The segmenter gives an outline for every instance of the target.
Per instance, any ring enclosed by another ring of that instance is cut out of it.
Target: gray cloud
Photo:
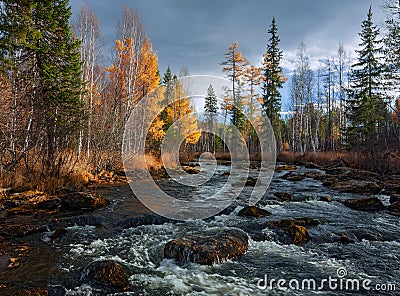
[[[129,1],[87,0],[89,7],[94,10],[100,19],[106,43],[105,53],[109,52],[114,44],[117,21],[122,14],[123,7],[127,6],[136,10],[140,13],[145,29],[153,44],[154,49],[158,52],[161,73],[169,64],[176,73],[182,67],[187,67],[191,74],[210,74],[221,75],[219,64],[223,57],[224,53],[231,42],[237,41],[244,54],[250,58],[252,62],[257,64],[261,59],[268,38],[267,31],[273,15],[277,20],[282,49],[286,52],[285,66],[289,67],[293,66],[293,58],[300,42],[305,42],[314,61],[334,54],[337,49],[339,43],[343,43],[348,50],[354,50],[357,45],[361,22],[365,19],[369,5],[373,6],[376,24],[381,22],[381,0],[338,0],[332,1],[312,0],[302,1],[282,0],[278,1],[252,0],[245,1],[239,0],[133,0]],[[71,0],[74,16],[85,2],[79,0]]]

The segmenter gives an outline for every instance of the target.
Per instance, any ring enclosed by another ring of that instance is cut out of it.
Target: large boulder
[[[61,204],[62,209],[71,211],[80,210],[93,210],[104,206],[109,205],[110,202],[105,198],[93,193],[79,192],[72,192],[64,195],[60,196]]]
[[[247,206],[239,211],[238,216],[247,217],[252,217],[259,218],[268,216],[273,215],[268,211],[255,206]]]
[[[180,263],[185,263],[192,262],[205,265],[210,265],[221,262],[228,259],[233,259],[245,253],[248,249],[248,237],[246,233],[237,229],[228,229],[224,230],[214,230],[205,232],[186,235],[171,241],[166,244],[164,250],[164,258],[174,259]]]
[[[377,194],[382,190],[382,186],[377,183],[378,182],[373,181],[357,180],[358,179],[346,180],[342,180],[338,179],[333,181],[331,180],[323,184],[331,189],[336,190],[347,193],[376,194]]]
[[[117,263],[111,260],[105,260],[103,261],[96,261],[89,265],[84,272],[84,281],[86,282],[95,288],[100,289],[108,293],[113,293],[124,292],[128,291],[131,287],[129,280],[124,267]]]
[[[346,200],[342,203],[346,206],[354,210],[365,211],[369,211],[373,212],[377,211],[381,211],[385,209],[385,207],[382,202],[378,198],[374,197],[368,197],[370,198],[352,199]]]

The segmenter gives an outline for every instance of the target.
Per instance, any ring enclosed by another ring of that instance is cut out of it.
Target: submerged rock
[[[83,192],[72,192],[67,194],[60,196],[61,204],[63,210],[93,210],[105,206],[109,205],[111,203],[106,199],[96,194]]]
[[[304,180],[306,177],[302,174],[290,172],[290,173],[285,174],[282,178],[283,179],[294,182]]]
[[[226,177],[230,176],[230,172],[226,171],[225,173],[224,171],[221,175],[222,177]]]
[[[273,214],[268,211],[255,206],[247,206],[239,211],[238,216],[247,217],[252,217],[259,218],[269,216]]]
[[[342,203],[346,206],[354,210],[365,211],[369,211],[373,212],[377,211],[381,211],[385,209],[385,207],[382,202],[378,198],[374,197],[368,197],[370,198],[352,199],[346,200]]]
[[[257,185],[257,180],[258,180],[257,178],[249,177],[248,177],[246,181],[245,186],[251,186],[253,187]]]
[[[105,260],[103,261],[96,261],[89,265],[85,271],[84,277],[84,281],[91,285],[95,288],[104,290],[106,292],[111,293],[115,293],[128,291],[131,287],[128,277],[124,269],[120,264],[115,262],[111,260]]]
[[[292,194],[284,192],[275,192],[274,195],[281,200],[286,202],[290,202],[294,197]]]
[[[224,261],[228,259],[233,259],[245,253],[248,249],[248,237],[246,233],[237,229],[228,229],[220,231],[221,230],[209,231],[202,233],[185,235],[175,240],[170,241],[165,245],[164,252],[164,258],[174,259],[180,263],[185,263],[192,262],[205,265],[210,265]]]
[[[305,163],[305,168],[311,169],[315,169],[322,170],[324,169],[324,167],[319,165],[312,162],[309,162]]]
[[[394,194],[390,196],[390,203],[393,204],[397,202],[400,202],[400,194]]]
[[[388,213],[392,215],[399,216],[400,216],[400,201],[399,201],[397,202],[396,202],[390,205],[388,209]]]
[[[355,240],[354,240],[347,235],[346,234],[342,234],[340,237],[340,243],[345,244],[355,243]]]
[[[329,203],[333,201],[332,197],[328,196],[321,196],[319,199],[319,201],[325,202],[329,202]]]

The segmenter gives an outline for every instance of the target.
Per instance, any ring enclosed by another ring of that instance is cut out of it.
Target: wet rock
[[[349,235],[343,234],[340,237],[340,243],[345,244],[355,243],[355,241],[348,236]]]
[[[67,233],[67,230],[63,227],[58,227],[50,237],[50,239],[55,239],[59,238],[63,236]]]
[[[273,214],[268,211],[255,206],[249,206],[244,208],[239,211],[238,216],[247,217],[252,217],[259,218],[269,216]]]
[[[317,179],[322,179],[325,174],[321,172],[315,171],[308,171],[310,172],[306,172],[302,175],[306,178]]]
[[[293,224],[285,229],[285,233],[291,237],[294,244],[302,244],[307,242],[310,241],[311,238],[309,233],[307,229],[303,226],[297,225],[298,224]]]
[[[183,166],[182,168],[186,173],[191,174],[196,174],[200,173],[200,170],[193,167]]]
[[[397,202],[396,202],[390,205],[388,209],[388,213],[392,215],[399,216],[400,216],[400,201],[399,201]]]
[[[276,166],[275,169],[275,171],[293,171],[297,170],[297,169],[296,165],[279,165],[281,166]]]
[[[331,189],[336,190],[347,193],[357,193],[374,194],[378,194],[382,189],[381,185],[373,181],[366,181],[354,179],[345,181],[341,180],[329,181],[324,183],[324,186],[328,187]]]
[[[105,198],[93,193],[79,192],[73,192],[60,196],[61,204],[63,210],[67,210],[71,211],[78,210],[93,210],[104,206],[109,205],[110,202]]]
[[[306,217],[303,217],[299,218],[295,218],[294,221],[295,224],[303,226],[317,226],[321,224],[321,222],[312,218]]]
[[[84,281],[92,286],[97,289],[100,289],[108,293],[112,293],[125,292],[129,290],[131,286],[126,273],[126,269],[120,265],[120,264],[110,260],[106,260],[102,261],[97,261],[88,266],[84,273]]]
[[[290,172],[292,173],[288,173],[283,176],[282,175],[282,180],[283,179],[294,182],[304,180],[306,177],[302,174],[294,173]]]
[[[20,206],[9,209],[6,210],[6,215],[9,219],[9,217],[20,216],[26,216],[33,215],[37,213],[38,209],[32,205],[23,205],[21,206]]]
[[[48,230],[47,229],[44,225],[40,225],[25,223],[7,223],[0,225],[0,233],[2,236],[9,237],[24,237],[32,234],[41,233],[42,233]]]
[[[0,256],[4,254],[6,249],[6,244],[4,239],[1,235],[0,238]]]
[[[224,230],[220,230],[208,231],[204,233],[193,234],[185,235],[175,240],[170,241],[165,245],[164,252],[164,258],[174,259],[180,263],[192,262],[205,265],[210,265],[221,262],[228,259],[233,259],[245,253],[248,249],[248,237],[246,233],[237,229],[228,229]]]
[[[311,169],[315,169],[322,170],[324,169],[324,167],[319,165],[312,162],[308,162],[305,164],[305,168]]]
[[[311,237],[306,227],[307,226],[316,226],[320,224],[320,222],[311,218],[297,218],[293,220],[289,220],[285,219],[276,221],[270,221],[267,225],[268,227],[277,229],[277,239],[283,243],[287,243],[300,244],[305,243],[311,240]]]
[[[60,218],[52,220],[51,222],[47,224],[48,229],[52,231],[56,230],[58,228],[65,228],[75,226],[75,225],[80,226],[92,226],[99,227],[103,226],[103,220],[101,217],[97,217],[92,215],[78,215],[80,216],[76,216]]]
[[[49,295],[49,291],[44,289],[36,288],[34,289],[22,289],[17,291],[12,295],[15,296],[47,296]]]
[[[257,178],[249,177],[248,177],[246,181],[245,186],[249,186],[253,187],[257,185],[258,178],[257,180]]]
[[[321,196],[319,199],[319,201],[325,202],[329,202],[329,203],[333,201],[332,197],[328,196]]]
[[[374,197],[370,197],[368,198],[356,199],[352,199],[346,200],[342,203],[346,206],[354,210],[365,211],[370,211],[372,212],[377,211],[381,211],[385,209],[385,207],[381,201],[378,198]]]
[[[125,229],[136,227],[144,225],[161,225],[166,223],[170,223],[175,222],[172,220],[156,214],[151,213],[139,217],[129,218],[126,219],[117,223],[115,226],[120,228]]]
[[[39,203],[36,205],[38,209],[39,208],[45,210],[54,210],[60,208],[62,203],[61,199],[57,198],[53,198]]]
[[[394,194],[390,196],[390,203],[392,204],[398,202],[400,202],[400,194]]]
[[[226,177],[230,176],[230,172],[223,172],[221,175],[222,177]]]
[[[274,195],[282,201],[289,202],[295,197],[292,194],[284,192],[275,192]]]

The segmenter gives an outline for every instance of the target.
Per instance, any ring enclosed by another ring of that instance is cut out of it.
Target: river
[[[345,286],[340,287],[340,279],[355,279],[361,284],[369,283],[370,291],[363,291],[361,295],[394,295],[399,292],[383,292],[371,291],[379,286],[388,289],[388,284],[394,284],[400,290],[400,228],[399,217],[391,216],[383,211],[374,213],[351,210],[338,201],[361,196],[354,194],[345,194],[330,190],[322,186],[321,182],[309,178],[294,182],[281,179],[286,172],[276,172],[267,192],[260,201],[259,205],[273,214],[269,217],[258,219],[237,216],[238,211],[245,206],[251,191],[251,187],[245,187],[229,212],[204,220],[195,220],[186,222],[139,226],[118,231],[105,228],[101,232],[94,226],[76,226],[67,228],[67,232],[62,239],[50,240],[51,231],[46,233],[40,238],[63,254],[59,268],[63,271],[58,275],[54,275],[51,280],[53,287],[66,291],[66,295],[96,295],[101,293],[88,285],[79,283],[79,275],[84,267],[96,260],[110,259],[121,263],[130,268],[132,274],[129,279],[134,290],[117,295],[317,295],[352,295],[355,291],[346,291]],[[209,266],[194,264],[178,264],[172,260],[163,258],[164,244],[184,234],[212,228],[220,229],[239,228],[250,234],[249,252],[235,260]],[[292,219],[298,217],[309,217],[321,221],[320,225],[309,228],[312,240],[304,245],[282,244],[274,231],[266,226],[266,222],[282,219]],[[187,198],[197,198],[207,196],[224,184],[225,180],[220,174],[229,170],[229,166],[219,165],[215,175],[206,185],[189,191],[171,180],[157,180],[159,186],[170,193]],[[140,211],[144,209],[123,207],[124,200],[133,198],[128,191],[114,186],[102,190],[105,194],[113,192],[114,197],[112,205],[102,212],[105,221],[111,217],[119,216],[123,219],[129,216],[129,211]],[[274,196],[274,192],[287,192],[296,196],[292,202],[282,202]],[[271,279],[275,279],[275,285],[279,279],[285,280],[287,291],[268,286]],[[317,290],[325,282],[323,292],[307,288],[307,279],[315,281]],[[340,238],[343,233],[355,242],[346,244],[340,242]],[[330,288],[327,281],[331,278],[339,280],[336,289]],[[380,195],[379,197],[385,205],[389,205],[389,196]],[[321,196],[331,196],[334,202],[319,201]],[[288,289],[290,280],[293,288],[299,283],[300,290]],[[257,170],[252,170],[249,175],[257,177]],[[298,172],[309,172],[303,167],[298,167]]]

